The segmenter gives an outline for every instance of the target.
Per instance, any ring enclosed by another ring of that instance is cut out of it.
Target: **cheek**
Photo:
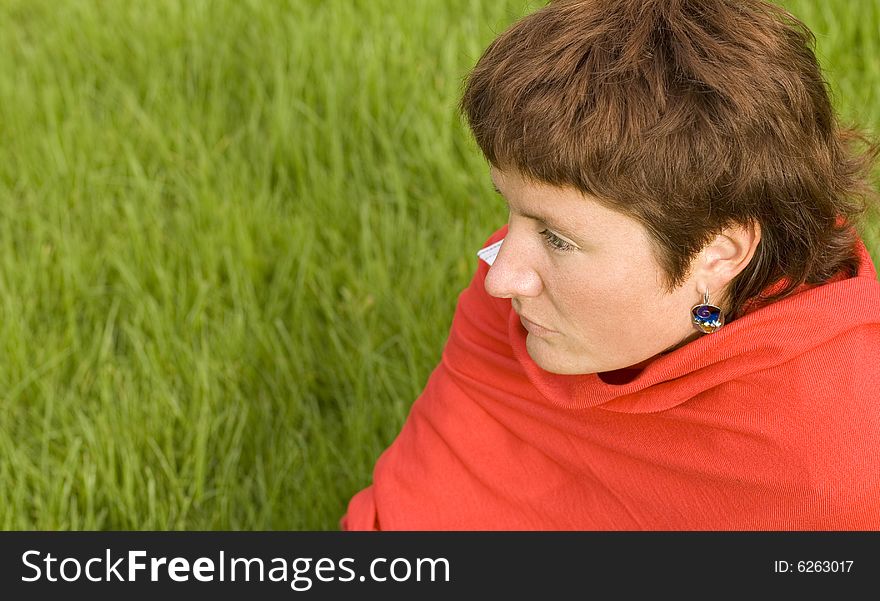
[[[650,328],[658,318],[657,312],[666,313],[665,305],[658,272],[650,265],[645,265],[637,261],[615,260],[602,269],[582,270],[577,278],[571,278],[567,285],[569,292],[566,296],[565,309],[576,322],[594,331],[612,331],[616,332],[631,331],[636,335],[644,328]]]

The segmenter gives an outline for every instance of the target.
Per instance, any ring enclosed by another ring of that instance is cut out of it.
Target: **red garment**
[[[490,297],[482,286],[489,267],[482,259],[470,285],[460,296],[442,359],[413,406],[399,436],[377,461],[372,485],[355,495],[339,525],[344,529],[435,530],[880,530],[880,281],[863,242],[858,243],[862,264],[856,277],[837,276],[831,283],[803,288],[793,296],[753,310],[719,329],[651,361],[642,369],[578,375],[556,375],[539,368],[526,352],[526,333],[509,300]],[[506,236],[506,226],[489,238],[487,245]]]

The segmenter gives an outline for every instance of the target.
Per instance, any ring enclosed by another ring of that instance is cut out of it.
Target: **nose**
[[[484,281],[484,287],[488,294],[496,298],[533,297],[540,295],[543,286],[539,273],[533,268],[534,263],[526,244],[522,244],[508,232]]]

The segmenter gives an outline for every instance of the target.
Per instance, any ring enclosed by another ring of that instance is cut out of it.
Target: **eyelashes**
[[[565,254],[576,250],[576,247],[555,235],[555,234],[548,229],[545,229],[539,233],[544,239],[545,245],[552,251],[559,254]],[[496,194],[502,198],[504,198],[499,189],[493,184],[493,188]],[[508,215],[512,214],[508,205]]]
[[[546,245],[555,252],[562,253],[567,253],[573,251],[575,247],[560,238],[547,229],[546,229],[539,233],[544,237]]]

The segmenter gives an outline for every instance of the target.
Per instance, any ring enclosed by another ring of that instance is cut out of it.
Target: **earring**
[[[707,288],[704,293],[703,303],[693,306],[691,310],[692,316],[692,322],[695,328],[704,333],[712,333],[716,331],[724,325],[724,317],[719,307],[709,304],[709,293]]]

